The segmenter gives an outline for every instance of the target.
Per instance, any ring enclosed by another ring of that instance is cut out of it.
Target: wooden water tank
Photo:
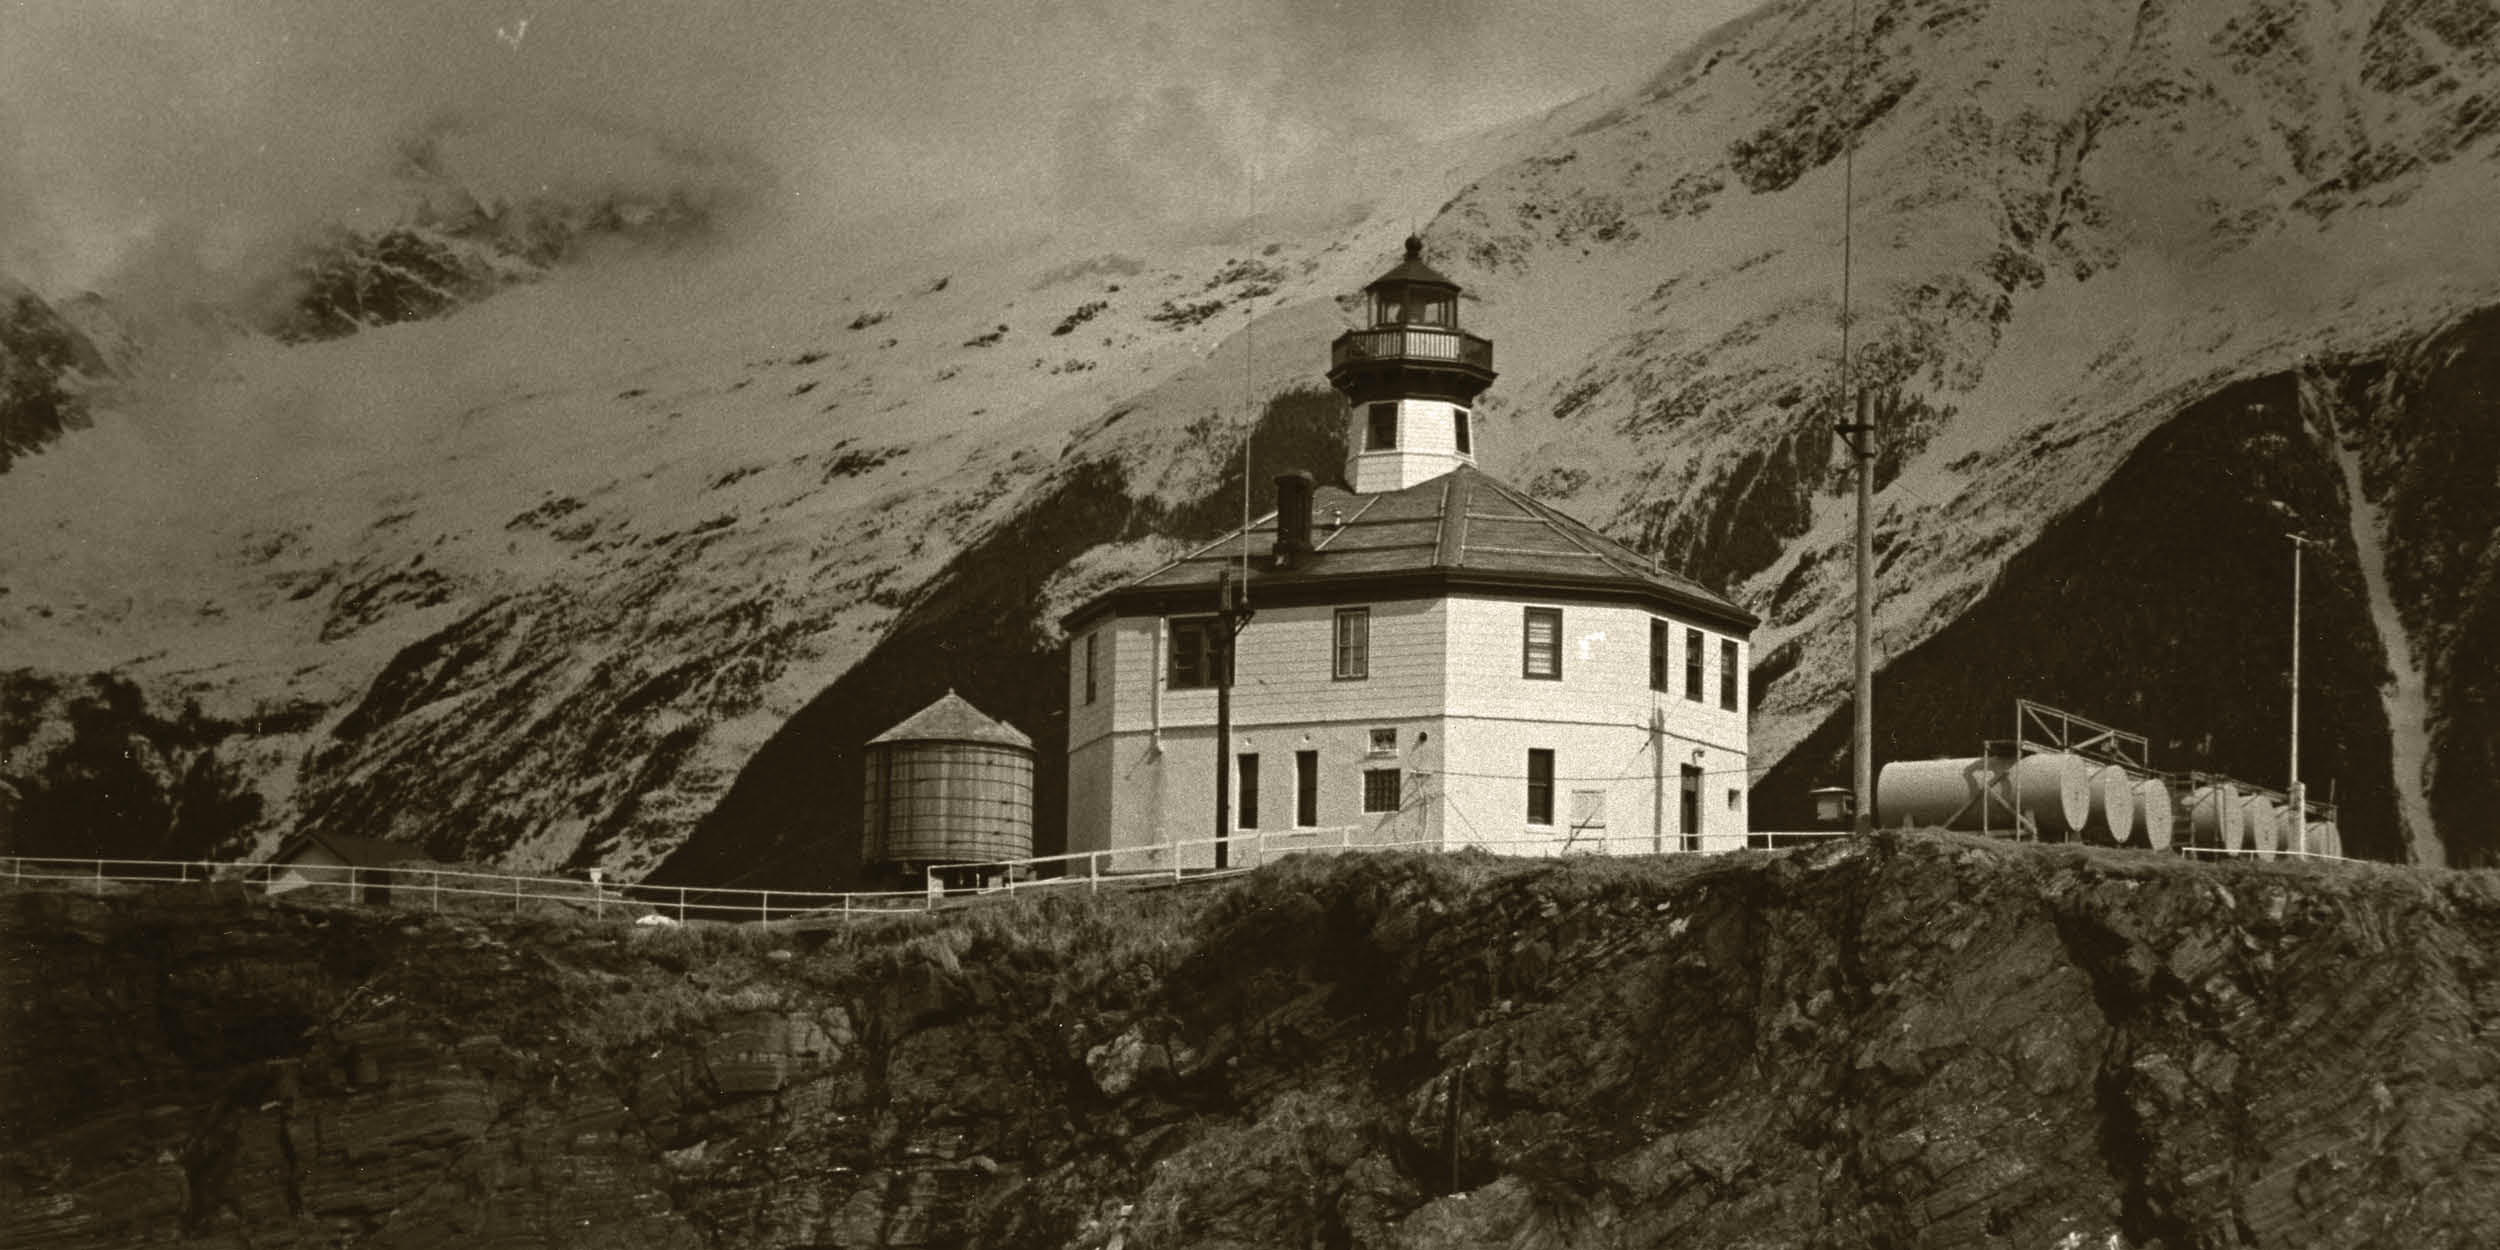
[[[2128,845],[2154,850],[2167,850],[2173,839],[2175,798],[2169,786],[2159,777],[2145,777],[2135,783],[2134,819]]]
[[[2098,845],[2113,846],[2125,843],[2130,839],[2135,821],[2135,780],[2119,767],[2111,765],[2093,769],[2088,783],[2089,803],[2087,817],[2083,831],[2085,840]]]
[[[992,719],[951,691],[899,725],[870,740],[864,752],[863,862],[870,865],[913,866],[1020,859],[1032,856],[1034,752],[1029,737],[1009,725]]]

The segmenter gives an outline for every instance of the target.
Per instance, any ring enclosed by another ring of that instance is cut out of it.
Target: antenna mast
[[[1862,389],[1853,392],[1851,352],[1854,176],[1860,48],[1857,0],[1851,0],[1847,41],[1847,67],[1844,75],[1843,254],[1840,321],[1841,339],[1837,431],[1848,441],[1854,462],[1856,495],[1853,734],[1854,833],[1862,836],[1872,831],[1874,816],[1872,745],[1872,480],[1874,455],[1867,399]],[[1848,420],[1854,399],[1855,421]]]

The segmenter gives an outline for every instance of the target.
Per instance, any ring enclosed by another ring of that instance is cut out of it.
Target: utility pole
[[[1218,591],[1218,615],[1209,634],[1210,661],[1216,669],[1218,719],[1215,744],[1216,766],[1215,867],[1229,867],[1232,770],[1231,698],[1237,637],[1252,615],[1246,604],[1246,584],[1236,581],[1230,566],[1220,573]]]
[[[2299,837],[2305,837],[2307,818],[2303,789],[2299,776],[2299,740],[2301,567],[2303,549],[2315,541],[2294,531],[2286,535],[2293,545],[2293,563],[2291,615],[2290,708],[2289,754],[2287,770],[2289,800]]]
[[[1853,832],[1861,837],[1871,832],[1874,815],[1872,752],[1872,602],[1873,532],[1871,519],[1872,481],[1875,455],[1866,392],[1856,392],[1856,421],[1835,427],[1849,443],[1855,463],[1856,535],[1854,635]]]

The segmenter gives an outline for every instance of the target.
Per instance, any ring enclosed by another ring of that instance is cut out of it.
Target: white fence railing
[[[843,892],[630,884],[407,865],[384,867],[92,858],[15,857],[0,859],[8,883],[104,893],[111,887],[225,883],[299,901],[520,913],[535,904],[626,920],[655,916],[679,923],[696,920],[774,924],[924,912],[969,899],[1039,889],[1141,888],[1229,877],[1296,855],[1384,851],[1487,851],[1513,859],[1658,854],[1645,846],[1628,850],[1601,838],[1531,837],[1443,842],[1382,837],[1386,831],[1348,826],[1320,829],[1268,830],[1131,847],[930,868],[926,888],[911,891]],[[1790,847],[1850,836],[1846,830],[1756,832],[1708,841],[1696,850],[1668,850],[1667,855],[1712,855],[1740,849]],[[2245,857],[2345,862],[2342,856],[2302,850],[2173,846],[2168,852],[2190,857]]]
[[[925,892],[838,892],[628,884],[409,865],[374,867],[339,865],[16,857],[2,861],[9,882],[86,889],[99,894],[114,884],[228,883],[307,902],[346,902],[446,909],[523,911],[529,904],[557,904],[599,916],[635,917],[655,915],[682,922],[697,919],[774,923],[804,916],[885,914],[925,910],[930,904]]]

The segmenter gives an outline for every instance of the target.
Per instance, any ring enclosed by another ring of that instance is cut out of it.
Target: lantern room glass
[[[1373,294],[1373,321],[1375,325],[1405,324],[1449,328],[1456,328],[1455,297],[1449,293],[1391,287]]]

